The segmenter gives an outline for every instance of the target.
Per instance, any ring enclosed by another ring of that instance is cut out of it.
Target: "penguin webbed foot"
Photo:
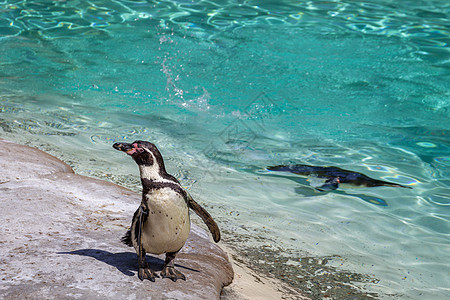
[[[186,280],[186,278],[184,274],[179,271],[175,269],[174,261],[175,257],[178,252],[179,251],[175,252],[166,253],[166,257],[165,262],[163,268],[161,272],[161,276],[164,278],[169,278],[173,281],[175,282],[179,279]]]
[[[169,278],[173,281],[175,282],[179,279],[186,280],[186,278],[184,274],[177,270],[172,266],[164,266],[162,271],[161,272],[161,277],[165,278]]]
[[[148,266],[144,267],[141,267],[140,265],[138,272],[138,278],[142,281],[145,279],[155,282],[155,277],[159,278],[158,274],[151,270]]]
[[[150,269],[147,262],[145,258],[145,252],[141,250],[142,251],[138,261],[138,278],[142,281],[146,279],[155,282],[155,277],[159,278],[158,274]]]

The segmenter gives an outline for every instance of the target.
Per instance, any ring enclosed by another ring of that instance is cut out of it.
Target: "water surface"
[[[140,189],[137,170],[133,162],[110,146],[117,141],[149,140],[157,144],[166,160],[167,167],[216,218],[225,234],[225,240],[249,257],[252,267],[264,270],[317,298],[345,299],[350,295],[357,298],[444,299],[449,287],[450,124],[449,120],[449,4],[445,1],[207,1],[81,1],[0,1],[0,132],[2,137],[43,149],[71,164],[78,173],[113,181],[136,190]],[[321,193],[314,191],[305,180],[292,176],[281,176],[265,171],[267,165],[298,163],[339,167],[360,172],[375,178],[412,186],[412,190],[384,187]]]

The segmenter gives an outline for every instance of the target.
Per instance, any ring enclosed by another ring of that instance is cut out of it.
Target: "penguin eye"
[[[153,154],[152,153],[149,149],[145,148],[139,148],[140,157],[141,163],[145,165],[150,166],[154,164]]]
[[[148,148],[143,147],[139,148],[140,150],[140,152],[145,152],[149,154],[151,154],[151,152]]]

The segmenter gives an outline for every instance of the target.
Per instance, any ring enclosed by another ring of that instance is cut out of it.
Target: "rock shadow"
[[[94,258],[100,261],[112,266],[116,268],[125,275],[130,276],[134,276],[138,271],[138,258],[137,254],[132,252],[128,252],[112,253],[104,250],[96,249],[81,249],[77,250],[68,252],[57,252],[57,254],[64,254],[86,256]],[[149,266],[152,270],[157,272],[162,270],[164,263],[162,259],[148,255],[146,255],[146,260]],[[194,269],[177,264],[175,266],[195,272],[201,272],[198,270]]]

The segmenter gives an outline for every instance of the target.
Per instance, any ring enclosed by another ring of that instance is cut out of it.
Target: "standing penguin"
[[[134,214],[131,227],[122,240],[126,245],[135,248],[139,258],[138,263],[139,267],[138,276],[140,280],[147,279],[154,282],[156,277],[160,277],[148,266],[145,258],[146,252],[157,255],[166,253],[165,263],[160,274],[164,278],[169,278],[175,281],[179,279],[185,280],[185,276],[179,271],[175,269],[174,262],[175,257],[187,240],[190,229],[189,208],[193,209],[202,219],[208,227],[215,242],[219,242],[220,238],[219,228],[208,212],[199,205],[183,188],[177,179],[166,172],[162,156],[155,145],[146,141],[136,141],[132,143],[116,143],[112,146],[117,150],[125,152],[133,158],[139,167],[141,180],[143,188],[141,205]]]

